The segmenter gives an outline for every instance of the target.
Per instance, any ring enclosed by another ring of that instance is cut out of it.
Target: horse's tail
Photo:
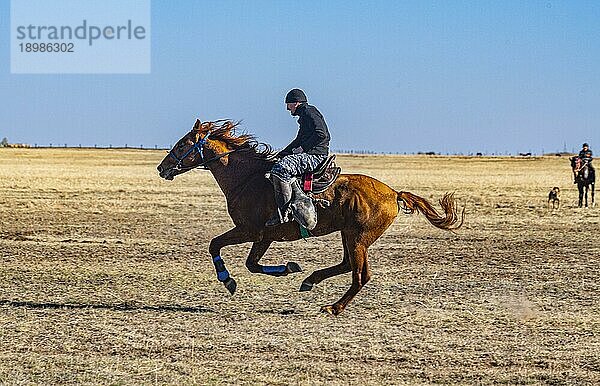
[[[397,199],[399,208],[406,214],[411,214],[417,211],[422,213],[432,225],[441,229],[453,231],[459,229],[462,225],[464,221],[465,208],[463,208],[461,214],[458,214],[456,202],[452,193],[446,193],[439,202],[444,212],[443,218],[429,201],[423,198],[409,192],[401,192],[397,192]]]

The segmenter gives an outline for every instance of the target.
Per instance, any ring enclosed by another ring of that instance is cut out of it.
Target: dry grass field
[[[349,274],[320,283],[312,292],[297,292],[302,281],[311,271],[341,261],[342,247],[338,234],[290,243],[275,243],[264,259],[274,264],[291,260],[300,263],[305,272],[281,278],[250,274],[243,265],[249,244],[224,249],[223,256],[239,287],[233,298],[217,280],[207,250],[209,240],[232,226],[221,193],[209,172],[193,171],[170,182],[158,178],[155,168],[165,152],[125,150],[0,149],[0,384],[258,384],[291,385],[518,384],[561,385],[600,384],[600,208],[578,209],[567,158],[489,158],[377,156],[342,156],[337,159],[344,171],[369,174],[392,186],[436,201],[445,192],[454,190],[461,206],[466,205],[466,222],[456,235],[433,228],[422,215],[401,215],[369,252],[374,277],[339,318],[319,313],[319,307],[337,300],[350,284]],[[563,208],[555,212],[545,208],[548,191],[554,185],[561,187]]]

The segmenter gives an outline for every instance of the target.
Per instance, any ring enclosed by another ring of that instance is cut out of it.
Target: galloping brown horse
[[[226,198],[228,212],[234,223],[235,227],[211,240],[209,250],[219,279],[233,295],[237,284],[229,274],[220,255],[221,249],[225,246],[249,242],[253,243],[246,261],[246,266],[250,272],[278,276],[284,276],[301,270],[298,264],[293,262],[277,266],[266,266],[258,263],[273,241],[292,241],[303,237],[297,222],[289,222],[273,227],[265,227],[265,223],[276,210],[273,188],[264,175],[272,167],[274,154],[269,146],[259,144],[248,134],[236,135],[235,130],[237,123],[229,121],[203,122],[196,120],[192,130],[181,138],[157,168],[162,178],[171,180],[177,175],[197,167],[202,166],[210,170]],[[311,232],[311,236],[321,236],[337,231],[341,231],[344,254],[341,262],[331,267],[315,271],[303,281],[300,291],[309,291],[315,285],[328,278],[348,272],[352,272],[352,284],[342,298],[332,305],[322,307],[322,311],[335,315],[340,314],[359,291],[369,280],[371,275],[367,252],[370,245],[377,240],[393,222],[401,209],[406,213],[422,212],[432,225],[445,230],[455,230],[461,226],[464,218],[464,209],[459,217],[452,194],[446,194],[440,201],[445,216],[440,215],[427,200],[408,192],[398,192],[374,178],[357,174],[342,174],[328,190],[316,196],[331,203],[326,207],[318,207],[318,224]]]

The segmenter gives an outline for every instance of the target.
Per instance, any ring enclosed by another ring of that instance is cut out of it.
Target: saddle
[[[304,193],[318,194],[323,192],[333,184],[341,172],[341,168],[335,165],[336,154],[331,155],[317,166],[313,172],[308,172],[303,175],[301,187],[302,186]]]

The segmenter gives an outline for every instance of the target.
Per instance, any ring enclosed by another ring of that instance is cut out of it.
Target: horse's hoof
[[[289,262],[286,264],[287,272],[288,273],[295,273],[302,272],[302,270],[298,263],[293,262]]]
[[[313,284],[306,281],[303,281],[299,290],[299,292],[304,292],[311,291],[313,287]]]
[[[337,316],[340,312],[333,306],[325,306],[321,307],[321,312],[326,313],[333,316]]]
[[[230,293],[232,296],[235,292],[237,287],[237,285],[234,279],[230,277],[223,282],[224,285]]]

